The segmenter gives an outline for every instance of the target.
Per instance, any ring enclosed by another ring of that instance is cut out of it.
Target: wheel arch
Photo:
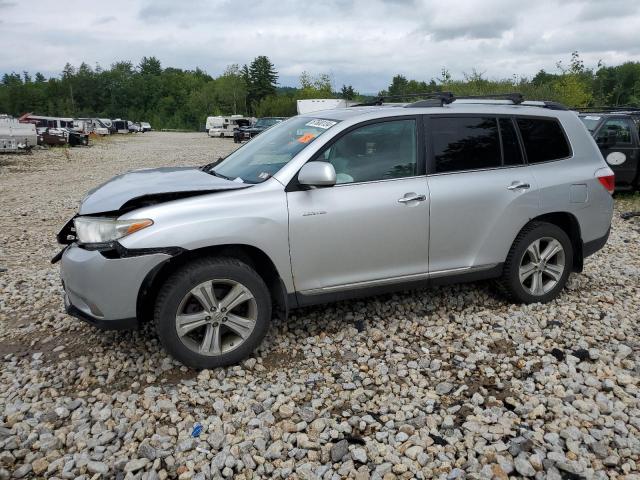
[[[573,249],[572,270],[575,272],[581,272],[583,268],[583,244],[580,225],[576,217],[571,212],[565,212],[559,211],[557,212],[551,212],[543,214],[531,219],[518,233],[518,236],[521,231],[533,222],[546,222],[557,226],[563,230],[569,237],[571,241]]]
[[[147,274],[138,292],[136,309],[138,320],[143,323],[151,319],[158,292],[163,283],[176,271],[184,265],[200,258],[209,257],[228,257],[235,258],[251,266],[264,280],[270,292],[274,313],[281,318],[286,318],[289,310],[288,296],[285,285],[274,263],[266,253],[254,246],[241,244],[226,244],[206,247],[185,251],[160,264]]]

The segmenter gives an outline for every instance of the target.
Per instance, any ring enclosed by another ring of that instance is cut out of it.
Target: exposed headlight
[[[100,217],[88,217],[78,217],[74,219],[74,224],[78,241],[83,244],[109,243],[152,225],[153,221],[150,219],[142,219],[120,220],[114,218]]]

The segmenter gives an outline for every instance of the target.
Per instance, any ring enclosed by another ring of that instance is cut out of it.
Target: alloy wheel
[[[535,240],[527,247],[521,259],[519,269],[519,279],[522,286],[529,294],[536,296],[540,296],[544,295],[553,289],[561,279],[564,273],[566,266],[565,250],[559,241],[550,237],[544,237]]]
[[[221,355],[237,348],[250,336],[255,327],[258,316],[258,310],[257,303],[252,293],[247,287],[236,281],[228,279],[215,279],[201,283],[187,293],[179,304],[175,320],[175,328],[181,342],[192,351],[201,355],[214,356]]]

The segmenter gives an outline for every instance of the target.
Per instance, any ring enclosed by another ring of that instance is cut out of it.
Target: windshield
[[[589,131],[593,133],[595,130],[601,119],[601,118],[602,117],[598,116],[586,115],[588,116],[581,116],[579,117]]]
[[[262,128],[271,126],[281,122],[283,121],[281,119],[271,118],[260,118],[262,119],[258,119],[255,125],[256,127],[260,127]]]
[[[284,121],[270,128],[234,152],[212,169],[207,171],[226,178],[247,183],[261,183],[281,169],[295,156],[310,144],[319,136],[338,123],[337,121],[304,117],[295,117],[289,120]]]

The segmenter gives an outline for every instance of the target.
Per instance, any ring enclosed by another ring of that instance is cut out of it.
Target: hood
[[[80,215],[117,211],[126,205],[135,208],[141,206],[179,198],[225,190],[245,188],[249,185],[220,178],[206,173],[195,167],[167,167],[161,168],[132,171],[117,176],[90,191],[81,202],[79,211]]]

